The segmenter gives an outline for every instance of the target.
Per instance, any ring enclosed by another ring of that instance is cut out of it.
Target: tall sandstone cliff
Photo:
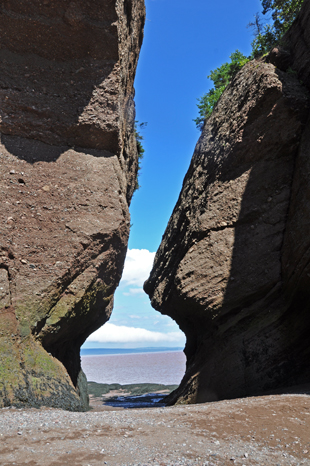
[[[300,15],[285,38],[282,48],[273,50],[267,58],[253,61],[244,66],[226,90],[205,125],[197,145],[178,200],[156,255],[153,269],[145,287],[155,309],[172,317],[186,334],[187,340],[185,351],[187,358],[186,372],[180,386],[170,397],[170,403],[202,402],[248,395],[276,388],[310,381],[310,148],[309,94],[310,86],[310,2],[306,1]]]
[[[90,334],[109,319],[113,305],[113,295],[121,276],[127,245],[130,223],[128,208],[136,183],[138,158],[134,127],[133,81],[142,40],[145,12],[143,0],[4,0],[0,6],[0,134],[0,185],[1,218],[0,231],[0,406],[45,405],[77,410],[84,409],[87,404],[85,378],[80,366],[80,347]]]

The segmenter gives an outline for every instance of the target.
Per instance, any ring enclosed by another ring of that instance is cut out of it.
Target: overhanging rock
[[[113,304],[113,295],[121,276],[127,245],[130,223],[128,208],[136,183],[138,158],[134,127],[135,118],[133,81],[142,40],[145,12],[143,0],[61,0],[40,2],[29,0],[23,1],[2,2],[0,7],[1,57],[0,61],[1,203],[0,254],[0,406],[46,405],[70,409],[85,409],[88,400],[84,377],[81,370],[79,350],[86,338],[109,318]]]
[[[254,394],[267,390],[310,381],[310,349],[308,336],[310,329],[309,185],[309,145],[310,131],[308,119],[309,109],[309,67],[310,4],[305,2],[302,12],[285,39],[285,50],[274,52],[267,58],[246,64],[225,91],[205,125],[197,145],[178,200],[156,255],[153,270],[144,287],[155,309],[172,317],[186,334],[187,369],[180,386],[170,397],[170,403],[194,403]],[[281,70],[272,63],[281,63]]]

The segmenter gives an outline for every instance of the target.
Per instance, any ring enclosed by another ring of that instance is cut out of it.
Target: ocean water
[[[88,381],[111,384],[112,383],[126,384],[141,383],[155,383],[169,385],[179,384],[185,372],[185,368],[186,358],[182,350],[171,351],[141,352],[141,350],[137,353],[107,354],[86,354],[84,349],[81,356],[82,368],[86,375]]]

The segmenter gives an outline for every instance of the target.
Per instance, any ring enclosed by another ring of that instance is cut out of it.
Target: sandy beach
[[[195,405],[139,409],[126,409],[103,407],[99,400],[93,400],[93,409],[85,413],[70,412],[47,408],[18,410],[14,408],[5,408],[0,411],[0,466],[14,465],[25,466],[59,466],[70,465],[79,466],[108,465],[112,466],[173,465],[208,465],[281,466],[310,465],[310,396],[306,394],[285,394],[254,397]]]

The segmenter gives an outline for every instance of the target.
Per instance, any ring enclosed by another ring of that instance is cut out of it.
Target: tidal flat
[[[123,409],[161,407],[165,406],[165,397],[178,387],[178,385],[150,384],[146,383],[134,384],[127,384],[123,385],[115,383],[116,384],[102,384],[94,382],[88,382],[88,390],[90,398],[90,409],[103,410],[111,407]]]
[[[289,466],[310,465],[310,396],[306,394],[282,394],[229,400],[193,405],[139,409],[122,409],[112,408],[104,411],[72,412],[49,408],[27,409],[4,408],[0,410],[0,466],[18,465],[23,466],[103,466],[194,466]]]

